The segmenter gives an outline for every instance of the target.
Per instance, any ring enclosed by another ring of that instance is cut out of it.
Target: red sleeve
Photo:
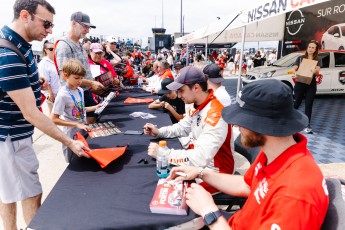
[[[292,197],[282,196],[276,196],[271,200],[270,204],[267,208],[266,213],[262,218],[257,229],[307,229],[320,229],[323,222],[324,216],[318,212],[316,208],[310,204],[302,200],[297,200]]]
[[[102,65],[104,66],[103,62],[104,63],[105,63],[107,67],[108,71],[109,71],[111,72],[113,77],[116,78],[117,78],[117,75],[114,68],[113,67],[110,62],[105,59],[102,59]]]

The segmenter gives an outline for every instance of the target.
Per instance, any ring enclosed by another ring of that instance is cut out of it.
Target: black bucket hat
[[[267,80],[259,80],[251,83],[243,87],[236,99],[236,104],[223,108],[222,113],[222,117],[226,122],[246,128],[257,133],[272,136],[289,136],[299,132],[309,125],[307,116],[293,107],[293,101],[292,90],[285,84],[278,80],[272,79]]]
[[[162,87],[161,90],[160,90],[156,93],[161,96],[162,95],[163,95],[167,94],[171,92],[172,91],[168,89],[167,86],[168,85],[174,81],[174,80],[171,79],[171,78],[167,78],[163,80],[162,79],[161,86]]]

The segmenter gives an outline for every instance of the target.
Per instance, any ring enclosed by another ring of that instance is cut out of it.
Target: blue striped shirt
[[[0,89],[5,92],[31,87],[36,99],[36,104],[37,108],[40,108],[41,102],[41,96],[37,65],[35,58],[34,58],[30,43],[26,42],[22,37],[7,26],[4,26],[0,31],[0,37],[11,41],[21,52],[25,56],[26,60],[29,63],[28,68],[21,58],[14,52],[6,48],[0,48]],[[7,94],[0,102],[0,141],[5,141],[8,135],[12,141],[23,139],[32,136],[34,128],[32,124],[25,120],[19,108]]]

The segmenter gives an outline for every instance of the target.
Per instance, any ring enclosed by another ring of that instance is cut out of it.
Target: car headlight
[[[271,71],[269,72],[260,74],[259,77],[259,78],[263,79],[261,78],[271,78],[276,71]]]

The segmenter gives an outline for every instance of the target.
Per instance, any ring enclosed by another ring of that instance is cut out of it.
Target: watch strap
[[[204,218],[204,222],[206,226],[208,226],[212,224],[217,221],[217,220],[221,215],[222,217],[222,214],[220,210],[218,210],[214,212],[211,212],[205,215]]]

